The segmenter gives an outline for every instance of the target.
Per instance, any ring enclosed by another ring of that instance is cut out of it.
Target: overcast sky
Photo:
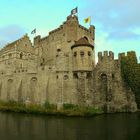
[[[84,25],[86,27],[90,26],[88,24],[84,24],[83,19],[89,16],[91,16],[92,21],[91,22],[96,28],[96,47],[95,45],[96,52],[101,51],[107,50],[111,50],[115,52],[116,56],[120,52],[125,52],[133,50],[137,52],[137,56],[140,56],[140,0],[82,0],[0,0],[0,47],[7,43],[15,40],[27,33],[31,38],[33,37],[30,33],[35,27],[37,30],[37,34],[41,34],[43,36],[47,35],[49,31],[50,31],[56,28],[65,21],[67,16],[69,15],[71,10],[77,6],[78,6],[78,15],[80,24]]]

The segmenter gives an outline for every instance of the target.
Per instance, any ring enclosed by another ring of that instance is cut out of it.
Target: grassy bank
[[[27,105],[15,102],[16,101],[7,101],[9,102],[0,101],[0,111],[4,111],[20,113],[24,113],[39,114],[50,115],[73,116],[80,116],[84,117],[89,116],[93,116],[98,114],[102,114],[103,112],[102,110],[93,108],[91,107],[82,107],[70,104],[65,104],[63,105],[63,109],[57,110],[57,106],[53,104],[50,104],[47,102],[46,101],[44,105],[39,105],[31,104]]]

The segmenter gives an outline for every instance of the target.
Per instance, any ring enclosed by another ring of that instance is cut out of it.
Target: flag
[[[34,29],[31,33],[31,34],[35,34],[36,33],[36,29]]]
[[[71,10],[71,15],[75,15],[78,11],[78,7],[75,8]]]
[[[91,17],[87,17],[89,18],[84,19],[84,23],[90,23],[91,19]]]

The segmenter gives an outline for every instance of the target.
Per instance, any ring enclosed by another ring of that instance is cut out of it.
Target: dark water
[[[22,114],[6,113],[0,113],[0,140],[140,140],[140,113],[134,114],[124,114],[102,115],[91,118],[73,118],[53,117],[39,116]]]

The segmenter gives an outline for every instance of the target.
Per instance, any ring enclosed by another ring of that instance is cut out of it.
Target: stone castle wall
[[[91,25],[89,29],[79,25],[78,18],[75,16],[68,16],[66,22],[63,23],[58,29],[51,31],[47,37],[41,38],[41,36],[36,36],[34,39],[34,43],[33,46],[28,36],[26,35],[22,38],[4,47],[0,52],[0,99],[5,101],[12,100],[25,103],[28,102],[33,103],[42,104],[46,101],[55,104],[62,104],[66,103],[82,105],[87,106],[92,106],[98,108],[105,108],[108,112],[120,110],[123,108],[127,107],[129,111],[134,111],[137,109],[134,96],[130,89],[126,89],[124,85],[121,77],[120,66],[120,60],[114,60],[114,56],[113,52],[104,52],[104,54],[100,53],[98,55],[98,62],[95,67],[95,52],[94,47],[92,48],[86,46],[79,46],[72,49],[72,45],[81,38],[85,38],[88,42],[94,46],[95,34],[95,27]]]

